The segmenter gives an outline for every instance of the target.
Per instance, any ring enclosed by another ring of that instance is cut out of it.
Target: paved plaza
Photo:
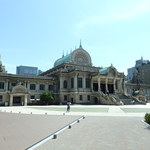
[[[106,150],[149,150],[150,144],[150,130],[143,124],[142,120],[146,112],[150,112],[150,105],[114,106],[107,106],[109,105],[101,106],[99,105],[95,106],[91,106],[75,105],[71,107],[72,112],[66,113],[66,106],[56,106],[40,107],[40,110],[37,106],[31,107],[0,107],[0,116],[1,120],[0,127],[0,149],[7,150],[23,150],[27,148],[46,137],[63,127],[80,117],[80,116],[85,115],[85,119],[82,120],[71,127],[71,129],[67,129],[60,133],[58,135],[57,139],[51,139],[34,149],[37,150],[63,150],[61,149],[70,150],[90,150],[92,149],[97,150],[101,149]],[[81,109],[85,109],[90,111],[86,112]],[[100,111],[93,112],[94,109],[98,110]],[[57,110],[53,109],[57,107]]]

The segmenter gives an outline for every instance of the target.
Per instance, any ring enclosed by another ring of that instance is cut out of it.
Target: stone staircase
[[[102,92],[97,92],[96,94],[95,92],[93,96],[99,97],[99,99],[98,104],[113,105],[137,105],[146,104],[142,102],[141,103],[138,99],[131,97],[127,96],[123,94],[105,94]]]
[[[136,99],[134,99],[131,97],[127,96],[123,94],[118,94],[118,98],[122,101],[124,105],[130,105],[135,104],[133,105],[138,105],[145,104],[141,102]]]

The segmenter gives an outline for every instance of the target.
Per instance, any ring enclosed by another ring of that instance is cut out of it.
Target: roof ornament
[[[72,52],[72,47],[70,50],[70,55]]]
[[[80,40],[80,44],[79,48],[82,48],[81,39]]]
[[[113,67],[113,64],[111,62],[111,67]]]
[[[143,56],[141,56],[141,60],[143,61]]]
[[[67,50],[66,55],[68,55],[68,51]]]
[[[64,49],[63,52],[62,57],[64,57]]]
[[[0,54],[0,65],[2,65],[1,56]]]

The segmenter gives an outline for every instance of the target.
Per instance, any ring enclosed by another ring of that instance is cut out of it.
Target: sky
[[[0,0],[0,50],[1,60],[8,73],[16,73],[16,66],[34,66],[43,71],[45,71],[53,67],[54,63],[58,58],[62,57],[63,53],[67,55],[76,48],[78,48],[81,40],[83,49],[85,49],[91,56],[93,66],[100,67],[107,67],[112,65],[120,72],[127,74],[127,68],[135,67],[135,61],[142,57],[146,60],[150,60],[150,0]]]

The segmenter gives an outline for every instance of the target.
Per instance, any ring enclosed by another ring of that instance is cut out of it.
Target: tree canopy
[[[48,91],[44,91],[40,97],[40,100],[42,104],[48,104],[46,105],[51,104],[54,102],[54,94],[52,92]]]

